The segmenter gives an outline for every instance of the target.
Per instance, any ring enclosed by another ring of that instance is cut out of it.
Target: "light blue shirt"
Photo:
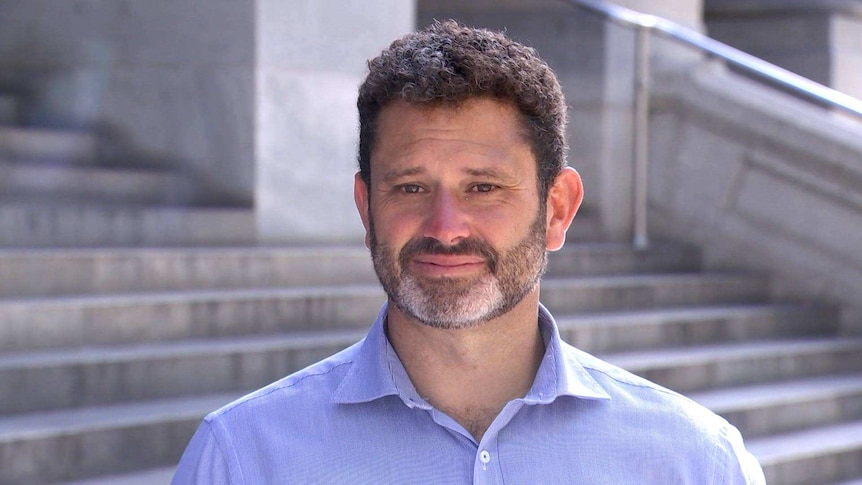
[[[240,399],[207,416],[186,449],[175,476],[173,484],[503,484],[764,484],[759,463],[745,450],[739,432],[716,414],[684,397],[573,348],[560,339],[555,321],[543,306],[539,310],[539,323],[547,349],[531,389],[524,397],[508,403],[487,430],[479,443],[459,424],[420,397],[384,333],[385,305],[365,339],[347,349]]]

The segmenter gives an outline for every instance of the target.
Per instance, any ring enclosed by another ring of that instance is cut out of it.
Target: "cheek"
[[[539,211],[538,204],[523,201],[519,204],[515,203],[510,205],[492,208],[482,211],[476,211],[473,217],[474,229],[484,235],[489,241],[498,240],[520,240],[532,229]]]
[[[377,240],[391,246],[401,247],[405,241],[413,237],[415,230],[419,223],[419,218],[416,212],[410,212],[403,210],[396,210],[376,208],[372,206],[370,214],[371,226]]]

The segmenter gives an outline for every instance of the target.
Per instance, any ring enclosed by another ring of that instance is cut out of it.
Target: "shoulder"
[[[664,454],[671,459],[679,459],[704,472],[711,468],[715,477],[720,477],[720,483],[762,483],[762,471],[753,456],[746,451],[739,431],[722,417],[689,398],[568,345],[564,344],[563,351],[571,365],[579,365],[611,396],[606,407],[607,418],[620,429],[626,430],[631,438],[641,437],[654,454]]]
[[[611,407],[633,419],[637,417],[643,420],[661,422],[663,426],[692,427],[700,431],[717,431],[726,422],[711,411],[677,392],[671,390],[566,344],[563,349],[568,361],[581,366],[602,388],[610,397]]]
[[[706,411],[712,413],[685,396],[632,373],[624,369],[569,345],[564,342],[562,346],[562,350],[568,366],[581,366],[610,396],[612,400],[616,399],[631,403],[640,402],[670,405],[660,409],[667,410]]]
[[[311,410],[321,409],[324,404],[329,402],[341,381],[354,362],[362,341],[329,357],[246,395],[220,408],[206,416],[205,421],[212,423],[218,421],[223,425],[237,421],[258,420],[266,420],[289,409],[293,414],[306,408]]]
[[[315,457],[324,456],[327,443],[331,444],[338,427],[330,418],[337,413],[333,398],[336,390],[356,360],[360,342],[334,355],[240,398],[207,415],[186,450],[178,468],[175,483],[269,483],[266,473],[273,472],[271,468],[264,469],[256,465],[263,463],[280,463],[281,471],[289,471],[303,463],[314,463]]]

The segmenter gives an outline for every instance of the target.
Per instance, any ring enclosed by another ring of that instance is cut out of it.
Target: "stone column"
[[[257,0],[255,121],[256,197],[258,235],[262,242],[362,242],[364,233],[353,202],[353,174],[357,171],[358,119],[356,108],[357,88],[364,76],[366,59],[378,55],[392,40],[414,29],[415,8],[412,1],[396,0],[351,1],[337,0]]]

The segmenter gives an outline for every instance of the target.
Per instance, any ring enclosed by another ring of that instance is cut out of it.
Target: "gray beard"
[[[396,262],[388,245],[380,244],[376,239],[372,217],[369,225],[372,258],[377,275],[392,304],[409,317],[434,328],[447,329],[471,328],[511,311],[528,294],[537,286],[547,264],[544,214],[540,213],[530,226],[527,236],[510,249],[500,253],[483,241],[472,239],[463,241],[456,246],[444,247],[436,240],[428,239],[411,241],[402,248]],[[415,255],[423,252],[453,254],[479,254],[486,259],[487,271],[479,276],[468,278],[423,278],[408,272],[409,263]]]

